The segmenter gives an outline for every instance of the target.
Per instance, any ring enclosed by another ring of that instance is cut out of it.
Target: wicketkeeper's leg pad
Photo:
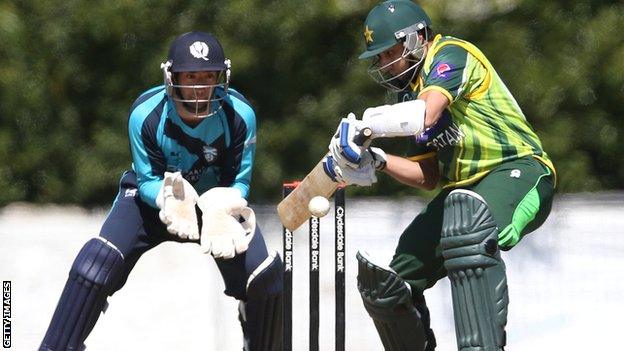
[[[385,349],[389,351],[425,351],[426,343],[425,332],[420,312],[414,306],[409,285],[393,271],[389,268],[379,266],[371,261],[365,253],[358,252],[356,256],[358,263],[358,286],[365,308],[373,320]]]
[[[282,262],[278,254],[274,252],[263,261],[249,277],[247,285],[247,299],[239,303],[239,318],[243,330],[245,351],[277,351],[282,349],[283,319],[282,311],[283,299],[283,289]]]
[[[85,244],[77,256],[70,270],[68,279],[40,348],[45,351],[58,350],[80,350],[84,349],[83,343],[95,324],[99,314],[105,310],[106,300],[123,265],[123,257],[119,250],[107,241],[101,238],[93,238]]]
[[[451,191],[445,201],[441,245],[451,286],[458,349],[462,351],[493,351],[502,350],[505,345],[505,326],[507,321],[508,295],[505,267],[498,246],[498,228],[484,199],[477,193],[463,189]]]

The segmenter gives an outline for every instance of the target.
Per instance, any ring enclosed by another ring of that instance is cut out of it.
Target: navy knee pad
[[[77,256],[71,268],[68,279],[60,298],[45,336],[39,350],[80,350],[84,348],[83,343],[93,327],[100,313],[104,311],[107,297],[112,291],[111,287],[123,265],[123,256],[112,244],[101,238],[93,238],[86,243]]]
[[[282,349],[283,318],[282,314],[283,290],[282,261],[276,252],[267,257],[249,277],[247,285],[247,296],[246,301],[241,301],[239,308],[239,319],[242,326],[244,337],[244,351],[276,351]]]

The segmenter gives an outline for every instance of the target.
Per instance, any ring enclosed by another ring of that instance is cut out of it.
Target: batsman
[[[397,95],[397,103],[365,109],[361,120],[351,114],[342,120],[329,146],[330,154],[325,160],[325,171],[337,181],[365,186],[376,182],[375,171],[381,170],[404,184],[429,190],[441,187],[440,191],[414,219],[401,235],[389,267],[374,263],[366,254],[358,253],[358,286],[365,308],[372,319],[386,350],[435,350],[436,344],[423,292],[445,276],[450,278],[458,351],[488,351],[503,350],[506,343],[505,329],[509,303],[506,271],[501,252],[512,249],[526,235],[542,225],[550,212],[556,181],[555,168],[518,104],[482,51],[467,41],[434,33],[430,19],[420,6],[410,0],[391,0],[380,3],[370,11],[363,27],[366,48],[359,58],[373,60],[368,72],[377,82]],[[372,130],[372,138],[389,137],[407,137],[413,145],[406,157],[387,154],[379,148],[358,146],[353,139],[365,128]]]
[[[282,261],[276,253],[269,253],[252,210],[245,199],[249,192],[255,151],[256,123],[254,110],[244,97],[229,86],[231,65],[218,41],[213,35],[203,32],[191,32],[178,36],[171,44],[167,59],[161,66],[165,83],[141,94],[130,109],[128,128],[133,168],[122,175],[117,196],[98,236],[89,240],[79,252],[70,270],[68,279],[39,350],[44,351],[83,350],[84,342],[107,306],[107,297],[122,288],[135,264],[144,253],[166,241],[199,243],[202,252],[213,256],[225,283],[225,294],[239,300],[239,319],[242,325],[244,350],[265,351],[281,349],[282,320]],[[188,294],[202,294],[199,290]]]

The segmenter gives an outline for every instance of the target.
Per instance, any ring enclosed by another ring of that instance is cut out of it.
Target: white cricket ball
[[[308,208],[312,215],[319,218],[325,216],[329,212],[330,206],[328,199],[322,196],[315,196],[309,201]]]

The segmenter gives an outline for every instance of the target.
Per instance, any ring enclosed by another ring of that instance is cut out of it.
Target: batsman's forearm
[[[435,189],[439,181],[439,173],[432,167],[430,160],[426,160],[415,162],[399,156],[391,155],[387,155],[387,162],[384,172],[400,182],[410,186],[420,188],[426,190],[431,190]]]

